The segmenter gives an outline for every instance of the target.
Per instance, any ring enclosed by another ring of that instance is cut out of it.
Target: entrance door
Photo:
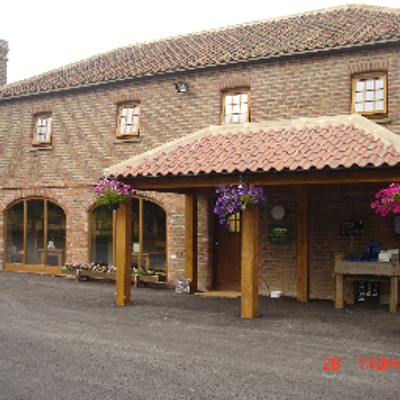
[[[229,227],[219,224],[218,219],[215,217],[215,228],[216,238],[215,242],[216,248],[215,252],[214,273],[214,287],[217,289],[221,289],[240,290],[241,284],[241,224],[240,213],[231,217],[229,221],[230,223]]]

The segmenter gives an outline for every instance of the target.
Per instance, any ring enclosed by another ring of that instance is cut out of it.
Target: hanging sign
[[[291,237],[290,232],[290,226],[285,224],[269,224],[268,227],[268,237],[269,243],[274,244],[289,244],[290,242]]]

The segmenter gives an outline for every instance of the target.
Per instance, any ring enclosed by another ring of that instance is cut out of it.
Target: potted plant
[[[237,189],[232,186],[234,185],[226,186],[222,185],[221,187],[217,188],[216,193],[219,195],[214,208],[214,212],[219,216],[220,224],[229,226],[229,217],[238,213],[242,210],[249,206],[260,206],[265,209],[268,200],[264,195],[261,187],[253,187],[247,188],[247,186],[239,185]]]
[[[120,181],[115,177],[105,177],[100,179],[99,179],[97,183],[92,187],[91,191],[95,193],[96,198],[96,202],[101,205],[105,205],[112,209],[118,209],[120,203],[129,203],[136,192],[131,185],[124,183]]]
[[[393,183],[387,188],[383,189],[375,194],[376,200],[371,203],[371,208],[374,209],[376,214],[383,217],[387,216],[400,215],[400,183]]]

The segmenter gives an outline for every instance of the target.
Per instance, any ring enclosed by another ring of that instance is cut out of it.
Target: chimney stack
[[[2,39],[0,39],[0,87],[7,84],[7,60],[8,62],[7,55],[9,50],[8,46],[8,42]]]

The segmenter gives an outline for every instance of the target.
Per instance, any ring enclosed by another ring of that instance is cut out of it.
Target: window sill
[[[387,124],[392,122],[392,119],[388,117],[383,117],[385,118],[369,118],[376,123],[381,124]]]
[[[129,143],[136,143],[141,141],[141,138],[139,137],[122,137],[120,138],[116,138],[113,142],[113,144]]]
[[[29,151],[33,151],[48,150],[52,150],[53,148],[53,146],[52,145],[48,145],[44,146],[35,145],[29,149]]]

